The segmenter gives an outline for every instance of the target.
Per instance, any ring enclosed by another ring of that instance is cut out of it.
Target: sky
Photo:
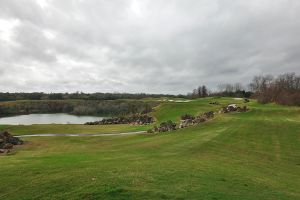
[[[206,84],[209,89],[216,89],[219,84],[240,82],[246,86],[255,75],[271,74],[276,75],[288,72],[300,73],[300,0],[294,0],[131,0],[0,0],[0,92],[74,92],[78,91],[87,92],[112,92],[185,94],[200,85]]]

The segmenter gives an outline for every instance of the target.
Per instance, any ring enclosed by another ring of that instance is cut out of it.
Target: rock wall
[[[178,129],[187,128],[187,127],[199,124],[205,122],[210,119],[214,118],[216,113],[213,111],[208,111],[210,112],[205,112],[199,115],[195,116],[193,116],[189,114],[185,114],[181,116],[181,120],[179,126],[175,125],[177,124],[170,121],[164,122],[159,125],[158,127],[156,126],[155,125],[153,129],[149,129],[148,132],[149,133],[162,132],[166,132]],[[225,107],[221,109],[218,113],[223,113],[236,112],[234,111],[241,112],[245,112],[249,110],[246,106],[240,107],[235,104],[230,104]]]
[[[126,124],[141,125],[145,125],[150,124],[154,122],[154,118],[150,116],[142,114],[135,114],[137,115],[125,116],[117,117],[104,119],[99,121],[85,123],[85,125],[101,125],[118,124]]]

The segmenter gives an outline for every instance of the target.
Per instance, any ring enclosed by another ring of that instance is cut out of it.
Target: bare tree
[[[198,94],[198,97],[202,97],[202,87],[200,85],[197,90]]]
[[[235,92],[239,92],[243,90],[243,87],[241,83],[235,83],[234,86],[234,90]]]
[[[205,85],[203,85],[201,89],[202,95],[202,97],[207,97],[208,95],[208,91]]]
[[[284,74],[280,75],[276,78],[270,75],[264,76],[255,76],[250,85],[251,88],[257,98],[259,102],[263,103],[274,102],[281,104],[290,105],[300,105],[300,76],[298,76],[294,73],[286,73],[288,74]]]

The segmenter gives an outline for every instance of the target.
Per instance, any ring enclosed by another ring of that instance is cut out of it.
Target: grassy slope
[[[196,100],[192,100],[191,102],[183,103],[184,102],[179,103],[175,102],[165,102],[160,105],[161,106],[156,107],[154,115],[157,119],[159,123],[164,121],[171,120],[175,122],[179,122],[180,118],[181,115],[186,114],[190,114],[195,115],[200,113],[209,111],[214,110],[212,111],[217,111],[223,106],[227,105],[231,103],[235,103],[240,105],[244,105],[242,99],[234,100],[236,99],[230,98],[204,98],[206,99]],[[209,102],[214,102],[212,101],[216,101],[220,103],[220,105],[210,105]]]
[[[262,106],[251,102],[252,112],[244,113],[224,114],[211,121],[201,125],[165,134],[146,136],[145,135],[101,138],[28,138],[30,144],[22,147],[15,155],[0,157],[1,184],[0,189],[0,199],[265,199],[299,199],[300,177],[300,108],[269,105]],[[191,114],[207,110],[207,99],[188,103],[167,103],[158,108],[155,115],[160,122],[168,118],[177,119],[187,109]],[[225,99],[226,103],[231,102],[231,99]]]

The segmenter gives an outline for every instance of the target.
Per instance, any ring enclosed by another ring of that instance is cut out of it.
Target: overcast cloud
[[[131,0],[0,0],[0,91],[16,91],[73,92],[77,91],[90,92],[135,92],[184,94],[201,84],[205,84],[210,88],[215,88],[218,84],[227,82],[232,83],[237,82],[248,83],[254,75],[263,74],[271,74],[275,75],[286,72],[293,72],[300,73],[300,0],[294,0]]]

